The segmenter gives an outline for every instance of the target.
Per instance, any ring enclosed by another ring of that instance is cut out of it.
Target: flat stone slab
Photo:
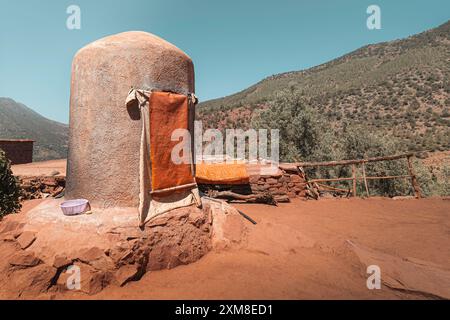
[[[18,236],[17,241],[22,249],[25,249],[32,245],[35,240],[36,240],[36,236],[34,232],[28,231],[24,231],[26,232],[21,233],[19,237]]]

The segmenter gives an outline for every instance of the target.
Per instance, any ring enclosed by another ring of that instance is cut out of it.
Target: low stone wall
[[[255,175],[250,177],[250,186],[253,193],[257,194],[267,192],[271,193],[278,202],[289,202],[289,199],[299,197],[306,197],[306,184],[305,177],[298,173],[290,173],[284,170],[280,170],[278,174],[272,175]]]
[[[200,190],[206,193],[210,190],[221,191],[231,191],[231,192],[243,195],[259,195],[264,199],[264,195],[271,194],[277,202],[290,202],[290,199],[295,198],[306,198],[307,194],[306,179],[303,173],[293,169],[287,168],[287,170],[280,169],[277,173],[268,175],[262,175],[253,173],[250,177],[248,184],[232,185],[214,185],[200,184],[199,186]]]

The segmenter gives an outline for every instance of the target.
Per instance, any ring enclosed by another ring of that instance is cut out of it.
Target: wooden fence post
[[[410,154],[407,158],[408,168],[409,174],[411,178],[412,185],[415,195],[416,198],[419,199],[421,198],[421,194],[419,185],[417,181],[413,166],[411,159],[412,156]]]
[[[351,165],[352,169],[352,177],[320,179],[307,180],[308,183],[330,182],[339,181],[352,181],[352,193],[353,197],[357,197],[357,180],[364,180],[365,190],[369,198],[370,196],[368,185],[368,180],[393,179],[411,179],[412,185],[416,198],[422,198],[420,187],[416,177],[412,161],[411,160],[415,155],[412,153],[398,155],[352,160],[346,160],[323,162],[303,162],[294,164],[298,167],[319,167],[340,166],[342,165],[347,166]],[[372,177],[366,175],[365,164],[366,163],[404,159],[405,157],[407,160],[409,175],[385,176],[376,176]],[[362,164],[362,177],[357,177],[356,165]],[[331,188],[338,192],[338,188]],[[347,194],[348,197],[350,191],[350,187]]]
[[[367,182],[366,175],[365,166],[365,162],[362,162],[362,170],[363,178],[364,182],[367,195],[367,197],[370,197],[370,195]]]
[[[352,164],[352,170],[353,186],[352,190],[353,194],[353,197],[356,197],[357,196],[356,185],[357,182],[356,177],[356,168],[355,164]]]

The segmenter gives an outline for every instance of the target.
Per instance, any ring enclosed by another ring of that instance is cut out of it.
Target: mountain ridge
[[[287,72],[267,77],[246,89],[226,97],[210,100],[199,104],[198,115],[210,128],[241,127],[246,129],[261,110],[268,107],[270,101],[274,101],[277,95],[289,91],[302,97],[306,104],[318,110],[335,126],[341,126],[345,122],[359,122],[373,130],[383,130],[405,141],[410,150],[431,149],[450,149],[449,133],[450,81],[450,20],[437,27],[403,39],[367,45],[328,62],[305,70]],[[394,126],[399,126],[400,130],[394,130]]]
[[[365,45],[355,50],[345,54],[327,62],[306,69],[284,72],[268,76],[247,88],[230,95],[213,99],[200,103],[198,107],[203,107],[213,102],[221,100],[235,96],[245,92],[267,81],[274,80],[293,75],[305,75],[311,72],[320,70],[324,68],[328,67],[332,64],[336,64],[341,62],[345,62],[345,60],[356,55],[364,53],[366,51],[378,46],[388,45],[400,45],[410,40],[413,45],[417,46],[421,45],[415,40],[426,38],[431,33],[436,33],[436,37],[444,37],[448,38],[450,31],[450,20],[439,26],[408,37],[372,44]]]
[[[59,159],[66,158],[68,146],[68,125],[46,118],[27,106],[12,99],[7,97],[0,97],[0,139],[31,139],[35,140],[33,159],[35,161]]]

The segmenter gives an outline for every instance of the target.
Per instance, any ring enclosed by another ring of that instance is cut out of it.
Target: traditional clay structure
[[[31,163],[33,160],[33,145],[34,141],[27,139],[10,139],[6,140],[1,138],[0,143],[0,148],[6,153],[6,157],[10,160],[12,165],[18,164],[22,164]]]
[[[137,207],[139,203],[139,165],[141,125],[139,110],[126,109],[124,103],[128,91],[132,88],[147,90],[155,89],[186,94],[194,91],[194,68],[191,59],[179,49],[159,37],[143,32],[126,32],[96,41],[82,49],[77,53],[73,61],[71,91],[69,149],[67,172],[66,198],[87,198],[94,205],[106,207],[122,206]]]
[[[245,244],[246,228],[238,211],[225,203],[204,199],[201,206],[195,203],[169,209],[153,219],[143,228],[138,228],[137,210],[140,204],[142,151],[141,146],[142,128],[141,117],[142,105],[134,110],[125,101],[132,88],[147,91],[155,90],[176,92],[179,96],[194,92],[194,68],[190,58],[174,46],[151,34],[140,32],[127,32],[94,42],[78,52],[73,63],[71,98],[69,150],[65,199],[50,198],[20,215],[8,215],[0,225],[0,251],[4,254],[0,266],[0,298],[37,297],[49,298],[60,292],[67,292],[68,268],[76,265],[82,274],[80,292],[95,294],[109,285],[124,286],[127,282],[138,280],[147,272],[194,262],[213,249]],[[21,177],[22,184],[32,197],[55,196],[60,195],[64,186],[64,179],[56,176]],[[61,213],[60,204],[70,198],[87,198],[92,204],[90,212],[83,215],[66,216]]]

